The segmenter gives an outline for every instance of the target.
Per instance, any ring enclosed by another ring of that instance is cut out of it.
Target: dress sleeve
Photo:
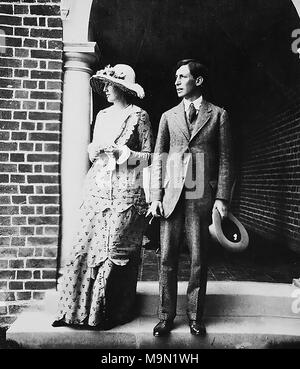
[[[140,143],[141,150],[140,151],[136,151],[130,150],[130,159],[148,162],[151,157],[151,154],[153,150],[154,142],[152,127],[150,121],[149,116],[146,111],[142,111],[141,114],[138,124],[137,131],[138,129],[138,135]]]

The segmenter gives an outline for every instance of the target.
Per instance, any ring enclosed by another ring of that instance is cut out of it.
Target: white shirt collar
[[[202,94],[200,97],[193,101],[194,106],[197,112],[200,108],[200,104],[201,105],[203,99]],[[189,112],[188,111],[191,103],[192,102],[185,99],[183,99],[184,104],[184,108],[185,112]]]

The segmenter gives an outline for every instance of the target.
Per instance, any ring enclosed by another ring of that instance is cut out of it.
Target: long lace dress
[[[69,324],[83,324],[95,327],[99,326],[108,327],[124,323],[132,318],[135,299],[141,248],[143,233],[146,225],[145,214],[147,205],[142,185],[142,170],[148,163],[153,145],[153,139],[151,127],[147,113],[137,106],[131,105],[124,111],[123,116],[116,118],[111,108],[100,111],[97,116],[92,144],[97,146],[97,141],[105,141],[105,130],[107,134],[107,141],[111,140],[118,146],[126,145],[130,150],[130,156],[123,164],[111,166],[112,162],[109,158],[109,152],[101,154],[94,162],[86,177],[83,194],[83,201],[80,207],[80,218],[78,230],[71,255],[66,265],[65,271],[59,286],[60,296],[57,320],[63,320]],[[105,129],[114,124],[113,119],[118,120],[114,129]]]

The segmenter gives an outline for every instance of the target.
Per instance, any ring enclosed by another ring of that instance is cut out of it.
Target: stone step
[[[249,316],[260,316],[300,318],[300,301],[299,299],[300,293],[297,295],[300,289],[292,285],[279,283],[244,282],[226,281],[209,281],[207,287],[207,294],[205,312],[205,316],[226,316],[230,317]],[[146,316],[155,316],[157,311],[158,299],[158,282],[138,282],[137,291],[137,302],[139,315]],[[177,316],[186,316],[186,296],[187,282],[178,282],[178,293]],[[51,314],[55,314],[58,297],[57,291],[53,290],[47,292],[46,298],[38,310],[44,310]],[[299,301],[297,304],[297,297]]]
[[[7,331],[7,343],[9,348],[54,349],[148,349],[225,349],[248,349],[300,347],[300,319],[275,317],[206,317],[205,321],[207,329],[207,334],[205,338],[191,336],[185,317],[181,316],[176,318],[174,328],[168,337],[159,338],[153,337],[152,330],[157,321],[156,317],[142,316],[127,324],[114,328],[109,331],[96,331],[80,330],[66,327],[52,328],[51,323],[54,316],[48,312],[37,311],[33,312],[23,312],[13,325]]]

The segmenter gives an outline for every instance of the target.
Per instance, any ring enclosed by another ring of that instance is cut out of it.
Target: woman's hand
[[[88,152],[90,161],[93,162],[103,151],[100,147],[92,142],[88,146]]]

